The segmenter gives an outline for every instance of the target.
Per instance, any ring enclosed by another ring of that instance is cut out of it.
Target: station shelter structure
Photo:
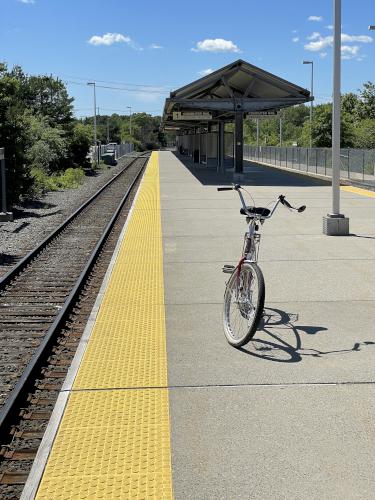
[[[227,162],[234,163],[234,173],[241,175],[243,171],[243,122],[246,117],[276,116],[280,109],[308,102],[313,99],[309,91],[240,59],[170,93],[170,97],[166,99],[163,116],[163,126],[165,131],[175,131],[177,148],[180,153],[190,156],[194,162],[217,166],[219,171],[224,171]],[[234,132],[225,130],[228,123],[234,123]]]

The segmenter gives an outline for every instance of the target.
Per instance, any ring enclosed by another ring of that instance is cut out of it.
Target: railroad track
[[[19,498],[61,387],[79,342],[129,209],[147,158],[139,156],[82,207],[34,252],[21,261],[16,268],[0,281],[0,405],[0,498],[9,499]]]

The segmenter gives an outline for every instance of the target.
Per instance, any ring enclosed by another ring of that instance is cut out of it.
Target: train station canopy
[[[181,129],[188,128],[211,121],[233,121],[235,116],[236,112],[253,115],[260,114],[276,114],[279,109],[307,102],[312,99],[309,91],[261,69],[243,60],[238,60],[226,66],[177,90],[170,93],[170,97],[166,99],[163,116],[164,129]]]

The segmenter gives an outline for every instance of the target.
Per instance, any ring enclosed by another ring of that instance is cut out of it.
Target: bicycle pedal
[[[222,269],[223,273],[232,274],[235,269],[235,266],[231,265],[228,265],[226,263]]]

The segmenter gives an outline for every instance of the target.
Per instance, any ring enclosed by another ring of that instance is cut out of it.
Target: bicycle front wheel
[[[225,335],[229,343],[236,347],[243,346],[251,340],[255,333],[262,315],[264,307],[265,295],[265,286],[262,272],[257,264],[245,261],[242,265],[240,272],[235,269],[227,284],[224,296],[223,319],[223,323]]]

